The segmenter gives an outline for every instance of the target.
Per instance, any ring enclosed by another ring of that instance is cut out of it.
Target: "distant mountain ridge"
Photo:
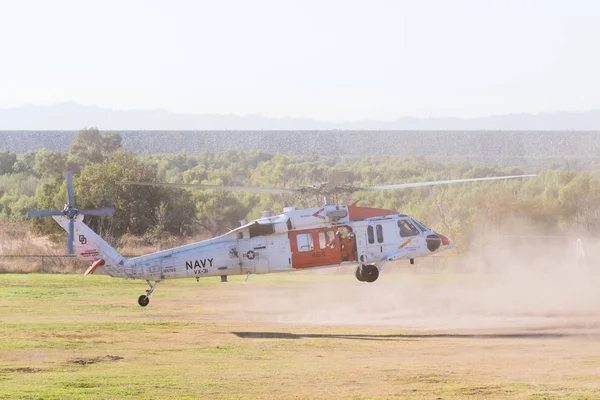
[[[286,130],[471,130],[531,130],[535,131],[552,130],[600,130],[600,109],[577,112],[558,111],[535,114],[520,113],[474,118],[424,118],[404,117],[391,121],[364,120],[336,123],[303,118],[274,118],[257,115],[250,116],[197,114],[184,114],[172,113],[161,109],[151,110],[114,110],[91,106],[85,106],[70,102],[46,106],[27,105],[13,108],[0,109],[0,130],[76,130],[88,127],[97,127],[103,130]]]

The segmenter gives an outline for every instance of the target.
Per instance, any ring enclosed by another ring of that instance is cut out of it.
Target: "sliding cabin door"
[[[332,228],[323,228],[300,231],[294,231],[289,233],[291,252],[292,250],[292,268],[300,268],[330,265],[336,265],[341,263],[341,252],[339,239]]]

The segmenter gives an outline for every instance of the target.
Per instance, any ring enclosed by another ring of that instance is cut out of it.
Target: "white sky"
[[[535,112],[561,110],[584,110],[600,107],[600,1],[568,0],[362,0],[239,1],[131,0],[0,0],[0,108],[69,101],[118,109],[144,109],[163,108],[173,112],[308,117],[324,120],[393,119],[402,116],[445,116],[468,117],[514,112]]]

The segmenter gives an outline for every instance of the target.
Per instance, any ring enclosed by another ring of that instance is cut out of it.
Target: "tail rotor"
[[[74,224],[78,215],[100,216],[107,215],[111,215],[115,212],[114,208],[108,207],[93,209],[79,209],[75,207],[74,190],[71,171],[66,171],[67,195],[67,202],[62,210],[47,210],[31,211],[27,213],[27,217],[59,216],[62,216],[69,219],[68,239],[67,248],[70,255],[74,254]]]

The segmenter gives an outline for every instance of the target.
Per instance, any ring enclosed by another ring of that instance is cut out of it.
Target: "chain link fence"
[[[89,265],[89,262],[79,260],[73,255],[59,255],[45,254],[39,255],[31,254],[19,255],[0,255],[0,273],[83,273]]]

